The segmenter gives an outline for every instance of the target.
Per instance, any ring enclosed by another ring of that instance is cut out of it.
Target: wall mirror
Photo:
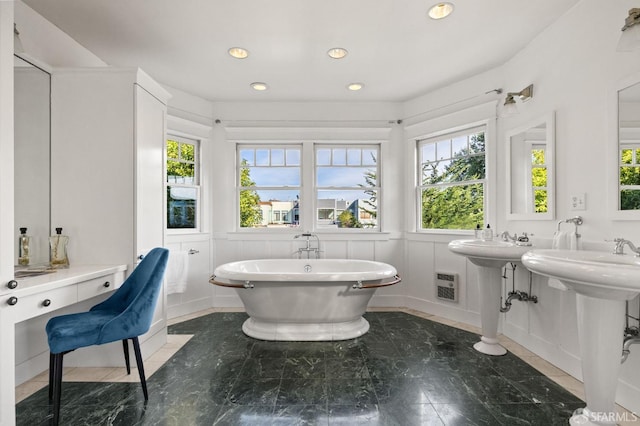
[[[14,210],[15,238],[16,243],[15,262],[17,266],[19,228],[26,227],[31,240],[29,258],[29,265],[35,265],[47,263],[49,259],[48,238],[50,234],[50,106],[50,87],[51,79],[49,73],[24,59],[14,55]]]
[[[555,120],[554,113],[550,113],[542,117],[532,121],[527,124],[506,133],[507,187],[507,196],[508,220],[547,220],[554,219],[555,213],[555,181],[554,166],[555,144]]]
[[[634,78],[632,82],[626,82],[617,92],[617,106],[618,116],[616,120],[617,126],[617,137],[616,165],[616,209],[622,215],[627,215],[636,218],[640,215],[640,82]]]

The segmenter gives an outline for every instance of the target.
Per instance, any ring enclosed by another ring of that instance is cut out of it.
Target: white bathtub
[[[362,317],[371,298],[378,287],[392,285],[400,282],[396,269],[390,265],[376,261],[329,259],[267,259],[242,261],[224,264],[216,268],[210,282],[216,285],[236,288],[250,318],[242,325],[244,333],[256,339],[286,341],[326,341],[351,339],[365,334],[369,328],[368,322]]]

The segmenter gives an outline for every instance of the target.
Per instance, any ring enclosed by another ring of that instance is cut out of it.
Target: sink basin
[[[532,272],[558,279],[568,287],[581,294],[592,297],[616,300],[628,300],[634,298],[640,291],[640,257],[596,251],[579,251],[551,249],[547,250],[532,250],[522,256],[522,262]]]
[[[460,255],[466,256],[471,262],[479,266],[492,267],[502,267],[505,263],[520,261],[522,255],[533,248],[530,246],[522,246],[512,242],[499,240],[486,240],[465,239],[451,241],[448,246],[450,251]]]
[[[522,263],[532,272],[558,279],[564,284],[576,292],[576,310],[583,379],[587,406],[574,414],[569,421],[570,425],[615,425],[615,399],[622,353],[625,318],[625,301],[633,298],[640,293],[640,258],[634,256],[595,251],[554,250],[532,250],[522,256]],[[606,417],[610,421],[601,421]]]

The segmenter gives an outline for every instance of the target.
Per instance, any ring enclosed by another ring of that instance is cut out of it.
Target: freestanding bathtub
[[[216,268],[209,282],[216,285],[235,288],[244,305],[249,318],[245,321],[242,328],[244,333],[257,339],[280,341],[326,341],[351,339],[366,334],[370,324],[362,317],[370,300],[377,288],[396,284],[401,281],[394,266],[379,262],[349,259],[267,259],[241,261],[224,264]]]

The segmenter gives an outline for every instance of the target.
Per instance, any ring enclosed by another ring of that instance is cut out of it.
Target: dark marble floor
[[[400,312],[366,313],[371,326],[369,333],[359,339],[337,342],[265,342],[246,337],[240,328],[247,315],[241,313],[215,313],[171,326],[168,332],[176,334],[194,334],[193,338],[148,380],[150,400],[145,404],[139,383],[63,383],[61,416],[63,425],[392,425],[566,425],[573,410],[585,404],[511,353],[501,357],[491,357],[475,352],[471,346],[479,337],[474,334]],[[17,407],[17,425],[47,424],[48,407],[46,387],[19,403]]]

